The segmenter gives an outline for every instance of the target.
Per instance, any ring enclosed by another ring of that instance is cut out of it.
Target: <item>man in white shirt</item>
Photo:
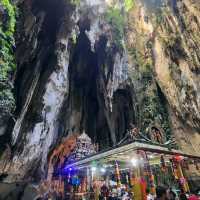
[[[148,187],[146,190],[147,198],[147,200],[154,200],[155,199],[155,195],[151,194],[150,190],[149,189]]]

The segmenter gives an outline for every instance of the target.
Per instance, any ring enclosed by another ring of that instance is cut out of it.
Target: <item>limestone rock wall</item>
[[[0,165],[1,174],[5,175],[5,181],[11,182],[19,180],[28,180],[33,177],[36,179],[41,179],[47,171],[48,154],[62,141],[62,138],[74,133],[81,133],[84,129],[94,142],[99,142],[101,149],[117,143],[126,131],[130,122],[134,122],[134,110],[132,94],[133,92],[132,88],[128,87],[125,81],[127,78],[127,58],[123,44],[122,28],[118,38],[114,37],[114,32],[118,27],[113,28],[111,22],[117,23],[116,17],[124,18],[121,15],[121,2],[117,4],[116,12],[121,16],[113,16],[108,11],[107,3],[103,1],[91,1],[87,0],[79,2],[46,0],[44,1],[34,0],[32,1],[20,1],[16,3],[20,9],[20,13],[17,26],[16,39],[16,48],[17,69],[15,81],[16,103],[16,121],[11,132],[12,137],[9,144],[3,153]],[[114,105],[112,99],[118,88],[120,88]],[[124,101],[121,103],[117,99],[129,97],[129,102]],[[115,130],[119,131],[118,138],[116,137]],[[119,121],[123,123],[122,129],[119,125]],[[119,113],[118,108],[121,104],[121,109]],[[118,39],[119,43],[115,40]]]
[[[200,79],[199,74],[199,54],[198,45],[199,41],[198,37],[199,21],[199,3],[196,1],[177,1],[173,8],[165,10],[161,25],[158,27],[154,45],[155,72],[156,78],[165,95],[176,118],[172,117],[172,121],[179,121],[179,132],[176,127],[174,132],[177,137],[185,136],[187,142],[183,145],[180,146],[184,149],[189,149],[190,146],[190,152],[194,151],[199,152],[200,144],[200,114],[200,90],[199,83]],[[178,142],[183,142],[183,140],[178,140]]]
[[[199,41],[198,37],[199,21],[199,3],[196,1],[184,0],[186,1],[173,1],[169,3],[166,1],[161,1],[159,6],[148,3],[138,1],[135,7],[131,9],[128,16],[127,41],[129,53],[129,75],[135,86],[136,94],[140,108],[145,108],[144,112],[140,109],[143,114],[140,121],[141,127],[148,126],[153,122],[161,126],[167,135],[168,130],[172,136],[175,136],[178,146],[185,151],[190,153],[194,152],[199,153],[200,142],[199,117],[199,100],[200,96],[199,81],[199,55],[198,45]],[[160,99],[156,98],[157,94],[159,94]]]
[[[39,180],[47,175],[48,161],[54,149],[62,143],[62,139],[85,130],[94,143],[99,143],[101,149],[114,145],[124,137],[131,123],[139,127],[143,134],[151,139],[151,128],[155,126],[163,133],[165,141],[175,135],[179,147],[189,152],[200,152],[200,127],[199,104],[200,100],[199,73],[199,2],[193,0],[173,1],[173,5],[169,5],[163,0],[156,4],[156,10],[151,6],[153,2],[139,1],[127,8],[123,1],[95,0],[83,0],[79,1],[63,0],[32,0],[24,1],[15,1],[16,5],[20,10],[16,25],[17,29],[15,35],[16,47],[15,54],[17,66],[14,78],[14,91],[16,102],[16,109],[11,123],[7,123],[9,128],[0,125],[3,144],[1,151],[0,172],[4,181],[10,182],[33,179]],[[11,137],[6,138],[5,133]]]

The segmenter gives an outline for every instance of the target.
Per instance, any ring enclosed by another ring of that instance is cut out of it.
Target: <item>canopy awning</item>
[[[107,159],[109,160],[112,156],[112,158],[121,159],[125,158],[124,155],[124,154],[128,155],[130,153],[134,151],[141,150],[152,153],[164,154],[169,155],[178,155],[183,156],[188,158],[199,159],[200,159],[200,155],[194,154],[188,154],[182,151],[173,149],[170,149],[165,146],[159,145],[151,144],[140,142],[132,142],[132,143],[117,147],[110,149],[109,149],[106,151],[100,152],[96,154],[90,156],[75,162],[66,166],[66,168],[77,167],[87,165],[92,162],[97,161],[102,159],[106,160]],[[121,154],[121,158],[120,156]]]

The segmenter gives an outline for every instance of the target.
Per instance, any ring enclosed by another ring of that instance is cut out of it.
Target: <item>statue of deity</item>
[[[157,143],[162,144],[164,143],[163,139],[163,135],[160,130],[156,127],[152,127],[151,130],[151,137],[152,141]]]
[[[139,138],[139,129],[135,126],[132,124],[130,124],[130,132],[129,132],[131,139],[135,139]]]

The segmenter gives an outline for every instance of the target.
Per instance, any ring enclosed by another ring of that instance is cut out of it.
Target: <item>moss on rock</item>
[[[123,47],[124,28],[125,24],[125,20],[123,15],[120,9],[118,8],[110,7],[105,14],[105,20],[111,25],[113,33],[113,42],[114,44],[118,49],[122,49]]]
[[[147,49],[146,50],[142,50],[137,44],[135,48],[129,48],[129,52],[136,67],[136,70],[132,73],[131,77],[133,81],[134,82],[138,82],[141,87],[140,91],[138,91],[139,99],[139,115],[140,127],[142,131],[142,132],[146,132],[146,134],[152,124],[159,124],[159,126],[165,131],[165,135],[168,139],[171,134],[171,128],[167,109],[165,99],[161,99],[164,98],[161,91],[158,87],[153,77],[154,77],[153,68],[153,62],[151,52],[152,45],[149,45],[149,40],[143,49]],[[138,75],[139,73],[139,77],[135,77],[136,71]],[[147,51],[144,54],[143,51]]]
[[[14,48],[15,44],[14,39],[16,11],[15,6],[8,0],[2,0],[0,3],[1,10],[0,33],[0,107],[1,113],[4,117],[4,115],[8,115],[13,111],[15,106],[15,102],[14,97],[12,91],[12,77],[14,72],[16,68],[16,65],[14,55]]]

